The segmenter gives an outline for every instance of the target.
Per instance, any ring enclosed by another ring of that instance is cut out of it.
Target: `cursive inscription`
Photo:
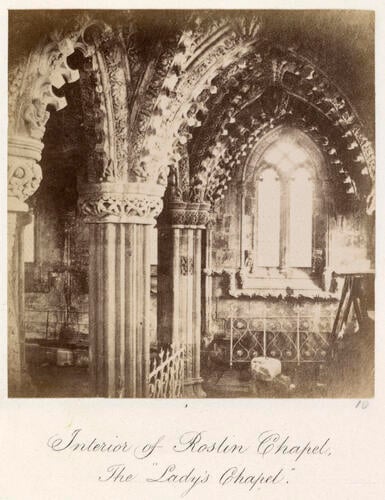
[[[299,464],[305,460],[324,460],[332,455],[331,438],[326,436],[320,441],[309,439],[300,440],[296,436],[269,430],[258,432],[245,441],[229,434],[215,436],[206,431],[187,431],[175,436],[153,436],[141,441],[129,436],[122,439],[117,435],[112,438],[102,439],[96,436],[90,436],[82,429],[76,428],[60,434],[54,434],[47,441],[47,446],[57,454],[83,453],[106,456],[110,455],[116,457],[113,464],[108,464],[97,476],[98,482],[116,486],[123,485],[130,487],[135,483],[152,487],[160,486],[174,488],[179,496],[184,497],[193,491],[198,492],[203,485],[210,484],[236,493],[237,488],[250,492],[267,488],[279,488],[289,483],[291,475],[298,472]]]
[[[181,435],[179,438],[178,444],[174,445],[173,450],[178,453],[190,452],[201,453],[243,454],[247,452],[248,448],[246,446],[231,441],[229,437],[227,436],[217,441],[203,440],[203,431],[200,432],[187,432]]]
[[[251,473],[247,471],[245,467],[232,466],[228,469],[220,476],[219,483],[222,486],[230,484],[236,484],[248,486],[249,491],[252,491],[256,485],[270,484],[275,485],[283,481],[284,479],[283,471],[282,467],[277,473],[270,474],[266,474],[262,472],[258,473]]]
[[[177,468],[175,464],[171,464],[166,467],[158,476],[147,478],[146,481],[152,483],[161,483],[184,484],[189,484],[188,488],[182,492],[181,496],[185,496],[195,487],[200,484],[204,484],[208,482],[210,476],[207,471],[200,473],[196,471],[195,467],[191,468],[187,473],[177,471]]]
[[[258,440],[257,453],[263,456],[271,454],[278,455],[291,455],[295,457],[295,461],[300,460],[303,456],[310,455],[326,455],[330,456],[331,452],[328,444],[331,438],[327,438],[322,444],[315,444],[308,440],[305,444],[292,443],[289,436],[282,437],[279,433],[275,433],[270,431],[264,431],[259,435]]]
[[[129,482],[133,480],[136,476],[132,474],[126,473],[126,466],[123,464],[116,464],[108,467],[105,476],[99,476],[98,480],[104,482]]]

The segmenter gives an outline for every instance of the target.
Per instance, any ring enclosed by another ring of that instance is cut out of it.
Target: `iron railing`
[[[316,317],[297,314],[296,315],[286,316],[268,316],[249,318],[231,317],[229,321],[230,333],[230,367],[235,363],[250,362],[253,357],[260,356],[277,358],[283,362],[295,362],[299,364],[306,362],[324,362],[327,358],[331,337],[334,315]]]
[[[185,357],[185,347],[177,347],[172,345],[168,348],[164,349],[162,348],[157,356],[153,359],[152,366],[152,370],[149,375],[148,386],[149,384],[149,398],[179,398],[183,396],[184,371]]]

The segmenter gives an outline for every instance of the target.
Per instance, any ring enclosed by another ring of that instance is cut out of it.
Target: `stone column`
[[[89,302],[90,365],[91,394],[100,397],[147,397],[147,381],[150,363],[150,229],[162,207],[161,195],[164,189],[162,186],[142,183],[113,183],[104,182],[96,184],[87,184],[80,188],[79,210],[90,225]]]
[[[202,293],[202,234],[208,219],[208,204],[175,202],[169,204],[165,213],[159,225],[158,292],[158,336],[161,342],[186,345],[185,393],[186,397],[205,397],[201,385],[200,366],[202,305],[201,301]]]
[[[204,281],[204,301],[205,305],[204,310],[204,334],[206,345],[213,340],[212,322],[213,316],[213,282],[212,255],[213,233],[213,227],[214,223],[213,214],[211,214],[210,219],[206,227],[205,250],[204,248],[205,256]]]
[[[24,201],[36,191],[41,179],[41,169],[37,162],[40,160],[43,144],[39,141],[26,138],[14,137],[9,139],[8,146],[8,275],[8,392],[10,397],[27,395],[31,390],[29,377],[26,372],[25,359],[24,305],[24,249],[23,232],[25,225],[30,222],[29,207]]]

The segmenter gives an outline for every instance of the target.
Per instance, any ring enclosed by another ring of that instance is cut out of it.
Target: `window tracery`
[[[241,242],[242,259],[241,272],[260,278],[285,279],[298,278],[319,280],[325,265],[325,257],[327,253],[327,235],[328,205],[322,201],[325,197],[324,182],[324,160],[322,154],[303,132],[290,128],[282,128],[274,131],[261,141],[246,162],[242,186],[247,202],[241,208],[242,235],[252,233],[252,237]]]

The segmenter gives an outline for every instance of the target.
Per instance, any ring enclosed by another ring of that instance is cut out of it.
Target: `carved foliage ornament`
[[[194,262],[192,257],[181,256],[180,259],[180,271],[181,275],[185,276],[194,274],[193,273],[194,267]]]
[[[328,175],[336,181],[333,188],[337,189],[343,186],[344,192],[358,196],[356,184],[347,171],[341,158],[340,153],[329,138],[321,134],[317,126],[308,121],[307,116],[302,114],[297,115],[291,111],[291,113],[266,120],[257,114],[252,121],[252,130],[248,130],[247,141],[243,135],[232,136],[230,141],[224,144],[218,156],[212,156],[206,159],[201,168],[205,168],[210,174],[210,181],[206,188],[206,196],[211,202],[223,196],[223,191],[227,189],[228,183],[235,174],[243,169],[246,159],[260,139],[273,130],[280,126],[288,126],[302,130],[313,139],[328,159]]]
[[[16,198],[23,202],[33,194],[38,188],[42,178],[42,174],[40,166],[35,159],[15,156],[8,156],[8,196]]]
[[[85,58],[80,73],[84,127],[88,151],[88,165],[87,174],[89,182],[101,182],[127,179],[128,150],[128,92],[126,68],[127,68],[127,56],[119,33],[114,33],[110,27],[102,23],[95,23],[89,20],[84,25],[76,47],[82,52]]]
[[[169,203],[168,209],[171,225],[192,226],[206,226],[210,218],[209,209],[209,204],[189,203],[179,202],[181,203]]]
[[[159,215],[163,206],[161,198],[144,194],[120,193],[110,193],[82,195],[78,204],[80,213],[84,218],[86,222],[130,222],[153,223],[155,218]]]

